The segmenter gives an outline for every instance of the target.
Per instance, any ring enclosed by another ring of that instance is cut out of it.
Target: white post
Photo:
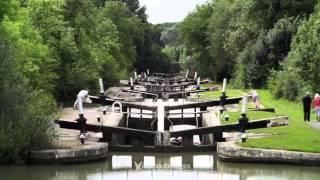
[[[242,100],[242,109],[241,114],[246,114],[247,108],[246,109],[247,101],[247,96],[244,96]]]
[[[187,79],[189,75],[189,70],[187,69],[186,73],[186,77],[185,78]]]
[[[101,94],[104,93],[103,81],[102,78],[99,78],[99,82],[100,92]]]
[[[148,68],[147,70],[147,74],[148,76],[150,72]]]
[[[197,80],[197,86],[200,86],[200,77],[198,77]]]
[[[197,77],[197,72],[195,72],[194,77],[194,81]]]
[[[78,105],[79,109],[78,107],[78,113],[79,115],[83,115],[84,113],[83,106],[83,102],[81,97],[80,96],[76,97],[78,98]]]
[[[164,117],[165,119],[164,115],[165,113],[164,108],[164,104],[162,100],[163,99],[160,99],[156,102],[158,103],[157,106],[157,119],[158,117],[157,126],[157,131],[162,132],[164,132]]]
[[[133,86],[133,80],[131,76],[130,79],[130,86]]]
[[[147,78],[147,75],[144,71],[144,77]]]
[[[225,93],[226,91],[227,82],[227,78],[224,78],[223,81],[223,85],[222,92]]]
[[[134,72],[134,78],[137,79],[138,79],[137,72]]]

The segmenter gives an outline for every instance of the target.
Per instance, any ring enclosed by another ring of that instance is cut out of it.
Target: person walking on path
[[[307,121],[311,122],[310,121],[310,116],[311,106],[312,100],[309,94],[309,92],[306,92],[306,94],[303,98],[302,100],[303,104],[304,118],[305,123]]]
[[[320,121],[320,96],[317,92],[314,98],[313,104],[316,115],[316,120],[319,121]]]
[[[260,109],[260,100],[258,92],[256,90],[252,90],[252,92],[251,90],[249,94],[251,94],[252,95],[253,101],[255,104],[256,109]]]

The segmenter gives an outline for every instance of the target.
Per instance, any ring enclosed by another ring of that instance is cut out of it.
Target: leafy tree
[[[299,27],[297,32],[291,45],[291,50],[282,66],[284,70],[281,72],[275,73],[274,78],[279,79],[286,75],[288,80],[295,80],[298,85],[297,90],[293,91],[292,96],[296,98],[300,96],[306,91],[319,92],[319,86],[318,81],[320,77],[318,72],[320,63],[319,59],[319,55],[320,50],[319,41],[320,37],[319,35],[320,25],[318,20],[320,16],[319,4],[316,9],[316,12],[312,14],[308,20],[303,22]],[[274,94],[278,97],[284,97],[288,98],[287,94],[291,93],[291,89],[281,89],[280,93],[275,90],[283,86],[273,83],[270,79],[271,89],[275,92]]]
[[[282,1],[278,0],[266,1],[257,1],[248,0],[244,1],[235,1],[237,7],[240,7],[239,14],[231,19],[230,28],[227,33],[226,43],[225,46],[227,51],[231,52],[231,57],[235,58],[238,64],[245,62],[248,62],[247,67],[241,66],[235,66],[246,68],[246,73],[242,70],[234,70],[237,72],[243,72],[235,74],[238,84],[242,87],[265,87],[267,83],[266,82],[271,69],[279,70],[279,65],[290,50],[290,46],[291,40],[296,28],[299,17],[307,15],[313,12],[313,8],[316,2],[317,1],[310,1],[306,2],[297,0],[293,1]],[[249,57],[251,60],[240,60],[244,57]],[[249,53],[249,56],[243,56],[243,53]],[[242,74],[245,77],[236,77]],[[289,16],[289,20],[285,18]],[[240,79],[244,80],[241,83]]]
[[[119,33],[119,40],[122,46],[121,51],[122,55],[123,53],[123,58],[119,59],[121,68],[126,68],[127,72],[129,72],[133,70],[133,64],[136,60],[136,49],[135,42],[141,42],[143,39],[143,29],[141,29],[141,23],[139,19],[130,15],[130,11],[128,9],[124,4],[116,2],[109,2],[106,6],[103,11],[103,15],[106,17],[110,18],[111,20],[116,26]]]
[[[212,13],[212,4],[205,4],[197,7],[195,11],[188,15],[181,24],[181,37],[186,47],[187,51],[187,55],[192,57],[190,58],[198,64],[197,68],[200,73],[200,76],[207,76],[212,77],[212,71],[211,66],[206,66],[210,61],[211,57],[208,48],[210,45],[207,28],[210,22],[210,18]]]
[[[12,14],[14,11],[14,9],[16,9],[18,4],[16,0],[4,0],[0,1],[0,22],[3,19],[4,15],[8,14]]]
[[[42,148],[50,146],[51,142],[54,137],[55,133],[52,125],[52,121],[56,106],[54,100],[50,94],[51,90],[51,80],[54,79],[54,74],[49,65],[51,61],[47,47],[42,42],[41,36],[34,30],[30,21],[27,9],[15,7],[14,13],[8,14],[0,24],[0,72],[3,76],[0,76],[0,146],[0,164],[15,163],[23,163],[26,159],[28,150]]]

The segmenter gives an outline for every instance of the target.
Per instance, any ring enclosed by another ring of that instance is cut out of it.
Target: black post
[[[245,133],[245,131],[247,124],[249,120],[246,115],[247,114],[241,114],[242,117],[239,118],[239,131],[243,133]]]
[[[80,133],[86,133],[87,129],[86,131],[86,123],[87,119],[85,118],[83,114],[79,114],[79,118],[75,120],[78,122],[80,130]]]
[[[105,93],[100,93],[99,98],[100,103],[102,106],[106,106],[107,104],[106,98],[104,94]]]
[[[220,97],[220,106],[222,107],[221,112],[222,114],[223,112],[225,108],[224,108],[226,100],[228,97],[228,95],[227,97],[225,92],[222,92],[222,95]]]

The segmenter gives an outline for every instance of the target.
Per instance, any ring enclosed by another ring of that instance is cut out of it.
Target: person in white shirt
[[[73,109],[74,107],[74,109],[78,109],[79,105],[77,104],[79,103],[78,100],[80,97],[82,101],[82,103],[85,102],[86,98],[88,97],[89,91],[87,90],[82,90],[78,93],[76,101],[74,103]]]
[[[258,92],[255,90],[253,90],[249,93],[252,95],[253,101],[254,102],[257,109],[261,108],[260,107],[260,100]]]

